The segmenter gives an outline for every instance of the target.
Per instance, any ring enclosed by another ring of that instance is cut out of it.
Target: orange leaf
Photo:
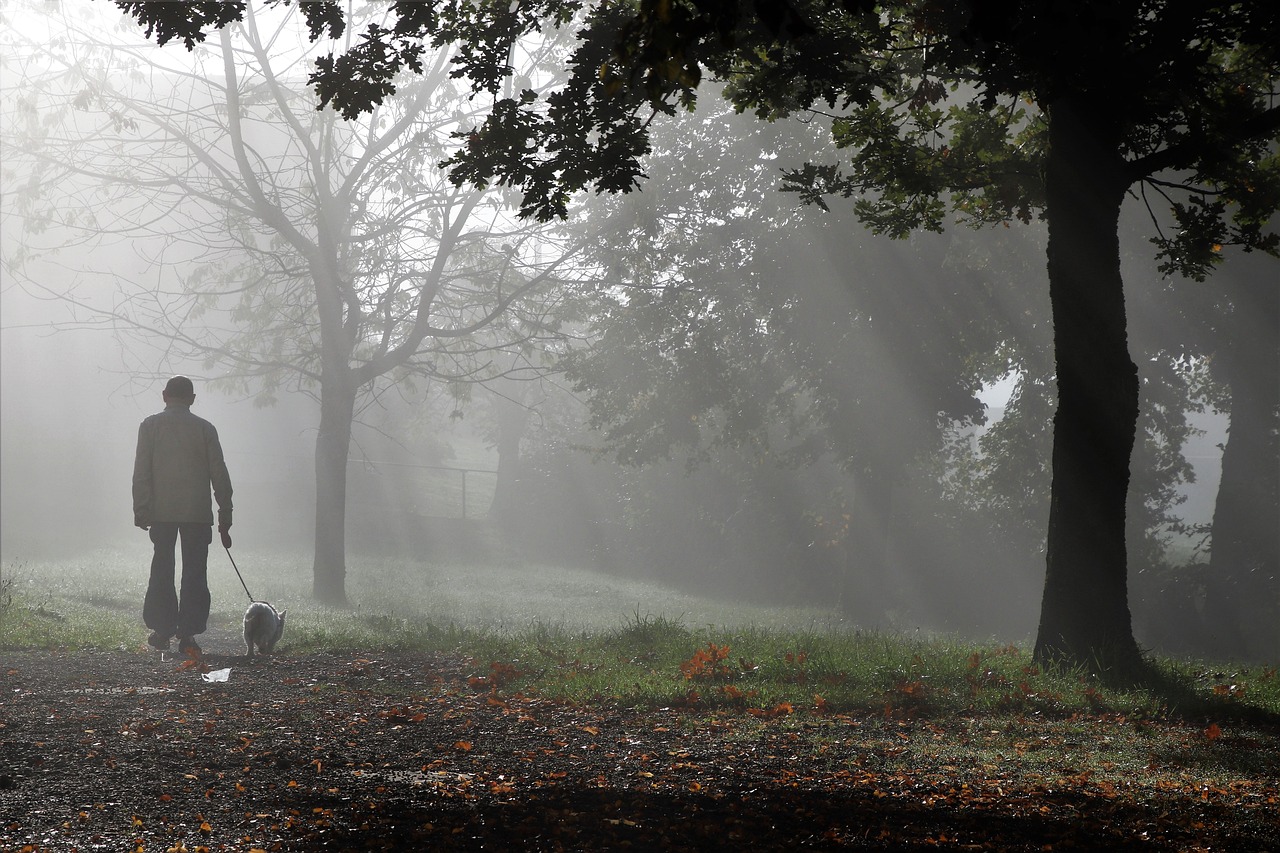
[[[1222,731],[1220,727],[1217,723],[1213,723],[1204,731],[1204,735],[1209,742],[1214,742],[1222,736]]]
[[[471,742],[465,741],[458,741],[454,743],[454,748],[462,751],[468,751],[472,750],[473,746]]]

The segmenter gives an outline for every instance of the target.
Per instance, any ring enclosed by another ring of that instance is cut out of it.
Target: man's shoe
[[[148,638],[148,645],[159,651],[165,652],[170,650],[171,636],[162,633],[158,631],[153,631]]]
[[[202,650],[193,638],[189,637],[179,638],[179,649],[182,654],[189,656],[196,656],[200,655]]]

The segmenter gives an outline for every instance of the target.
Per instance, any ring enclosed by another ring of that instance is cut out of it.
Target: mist
[[[1053,400],[1051,337],[1041,225],[890,240],[869,234],[835,200],[828,214],[775,191],[778,164],[800,165],[823,141],[797,121],[773,131],[766,158],[737,158],[713,147],[721,127],[744,121],[709,108],[676,124],[655,152],[649,182],[638,195],[583,203],[562,232],[539,232],[531,258],[586,234],[592,250],[550,284],[522,319],[555,315],[556,337],[486,338],[465,355],[423,352],[358,395],[346,468],[345,571],[351,578],[385,555],[442,565],[566,567],[725,601],[820,608],[853,627],[1025,641],[1034,633],[1043,580]],[[146,575],[147,535],[131,526],[130,481],[138,423],[163,407],[159,393],[168,375],[188,374],[197,382],[194,412],[217,426],[234,486],[236,552],[311,561],[316,543],[318,389],[300,380],[270,380],[119,320],[120,296],[163,277],[162,293],[196,280],[207,257],[167,243],[162,219],[147,238],[34,223],[37,209],[6,192],[0,251],[0,551],[5,566],[92,557],[107,548],[137,552],[139,577]],[[1200,603],[1205,534],[1213,516],[1230,401],[1206,385],[1206,354],[1182,351],[1163,312],[1179,286],[1157,273],[1138,208],[1123,236],[1134,352],[1145,388],[1130,513],[1130,603],[1140,644],[1183,655],[1198,651],[1180,627]],[[184,339],[211,342],[247,318],[229,289],[181,320]],[[217,247],[237,275],[242,254],[265,268],[293,263],[259,232],[243,246]],[[23,141],[5,140],[5,186],[40,180]],[[118,186],[96,213],[99,222],[130,216],[130,195]],[[6,70],[4,115],[17,111],[14,71]],[[1230,262],[1222,274],[1252,278],[1276,273]],[[142,50],[158,50],[124,27],[109,36]],[[204,214],[174,201],[173,221],[197,222]]]

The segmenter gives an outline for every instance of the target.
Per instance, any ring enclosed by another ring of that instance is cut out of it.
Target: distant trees
[[[570,354],[566,366],[576,389],[588,395],[595,425],[619,460],[641,464],[674,456],[698,460],[752,459],[761,469],[737,472],[765,494],[788,477],[768,470],[827,465],[852,476],[857,494],[792,496],[788,531],[794,538],[831,540],[803,527],[801,515],[825,502],[845,529],[837,538],[848,557],[843,598],[846,611],[865,617],[881,612],[874,589],[891,586],[890,537],[906,523],[895,517],[894,492],[904,488],[905,471],[942,446],[942,435],[955,424],[981,422],[980,379],[970,367],[972,351],[995,349],[1001,331],[984,311],[979,281],[945,262],[946,240],[929,234],[906,244],[878,244],[850,220],[799,207],[795,196],[776,192],[780,164],[797,163],[824,147],[820,130],[794,121],[767,125],[710,108],[656,132],[644,167],[652,176],[647,192],[593,203],[587,223],[602,250],[597,261],[611,272],[598,289],[596,345]],[[744,508],[766,496],[741,494],[737,499]]]
[[[765,117],[814,108],[832,112],[834,138],[849,154],[844,165],[812,165],[794,174],[793,183],[815,202],[828,194],[856,195],[858,215],[878,231],[900,236],[915,228],[938,228],[950,211],[981,225],[1045,216],[1049,221],[1048,276],[1054,323],[1057,396],[1046,578],[1035,657],[1042,661],[1131,670],[1141,665],[1127,602],[1125,508],[1140,391],[1129,351],[1117,236],[1121,201],[1133,186],[1165,199],[1180,228],[1158,242],[1171,269],[1200,272],[1214,263],[1218,246],[1233,243],[1274,252],[1280,239],[1263,227],[1280,202],[1274,147],[1280,116],[1272,98],[1280,67],[1280,10],[1272,3],[1011,2],[992,4],[766,2],[746,7],[724,0],[595,4],[586,10],[566,0],[523,4],[392,4],[396,26],[369,30],[357,48],[320,64],[313,79],[322,96],[350,116],[369,109],[387,95],[393,71],[418,65],[425,44],[459,43],[459,72],[494,94],[510,74],[507,54],[522,34],[572,22],[580,38],[564,85],[545,92],[526,87],[501,101],[453,160],[455,181],[517,183],[526,191],[522,211],[541,219],[564,214],[570,193],[587,185],[623,192],[637,185],[651,113],[694,103],[705,68],[729,83],[734,102]],[[162,42],[175,37],[194,43],[212,26],[207,5],[121,1]],[[315,32],[347,24],[341,9],[321,3],[304,7]]]
[[[1043,227],[957,234],[950,251],[952,264],[978,271],[998,297],[982,309],[997,312],[1004,332],[999,347],[988,353],[974,352],[974,368],[990,379],[1007,371],[1012,391],[999,421],[982,430],[976,441],[953,443],[948,452],[946,488],[950,504],[961,514],[959,522],[989,526],[988,540],[1002,543],[1002,552],[1028,554],[1042,551],[1051,497],[1051,455],[1056,391],[1048,294],[1025,287],[1025,280],[1036,275],[1036,255],[1045,249]],[[1207,289],[1161,279],[1131,220],[1148,218],[1131,204],[1121,243],[1126,265],[1126,305],[1131,321],[1130,348],[1138,365],[1140,384],[1139,410],[1126,507],[1126,546],[1129,575],[1142,602],[1134,602],[1135,619],[1141,606],[1147,643],[1158,635],[1171,610],[1178,609],[1179,652],[1196,646],[1199,596],[1190,580],[1195,571],[1184,564],[1193,532],[1183,518],[1184,489],[1194,478],[1185,447],[1195,431],[1190,418],[1199,408],[1202,382],[1180,327],[1170,321],[1171,314],[1188,306],[1188,295],[1210,295]]]
[[[1024,576],[1041,550],[1048,511],[1053,392],[1048,294],[1024,287],[1043,245],[1043,228],[919,236],[906,242],[878,241],[849,219],[846,203],[835,203],[830,214],[796,208],[796,197],[776,192],[777,170],[822,151],[820,129],[793,121],[766,124],[719,113],[705,105],[696,113],[654,130],[645,192],[591,202],[584,227],[595,233],[611,275],[598,288],[597,344],[569,355],[569,374],[586,397],[605,446],[623,462],[643,463],[682,458],[710,466],[733,499],[703,497],[660,521],[662,499],[645,516],[674,544],[680,515],[723,533],[725,547],[692,558],[700,567],[724,558],[746,572],[753,559],[768,554],[795,573],[801,563],[830,567],[837,554],[846,554],[843,608],[861,621],[882,619],[889,608],[904,612],[897,593],[921,572],[933,586],[982,587],[1018,564]],[[1152,269],[1136,282],[1143,389],[1140,434],[1128,504],[1128,544],[1134,570],[1153,571],[1165,561],[1163,541],[1177,525],[1178,487],[1190,473],[1181,451],[1187,432],[1188,387],[1165,340],[1149,332],[1150,297],[1162,295]],[[1003,421],[983,433],[983,454],[971,455],[967,439],[982,419],[975,393],[1011,372],[1019,382]],[[770,536],[812,546],[786,556],[757,539]],[[1001,595],[964,597],[972,609],[992,613]],[[949,624],[982,624],[971,612],[949,614]],[[823,477],[822,469],[842,468],[852,479]],[[662,487],[669,504],[678,490],[670,482]]]
[[[1230,413],[1229,429],[1222,456],[1221,477],[1212,522],[1204,615],[1208,650],[1224,657],[1245,653],[1264,658],[1280,648],[1280,509],[1280,285],[1280,260],[1257,253],[1231,259],[1211,284],[1219,294],[1217,310],[1200,312],[1192,320],[1201,332],[1198,342],[1209,377],[1218,383],[1217,394],[1210,393],[1210,403]]]
[[[483,110],[451,76],[448,52],[431,53],[391,100],[354,122],[319,107],[304,80],[312,55],[292,16],[259,16],[253,9],[218,33],[213,45],[186,56],[156,50],[126,30],[114,32],[64,6],[43,37],[37,11],[2,36],[9,114],[4,117],[7,172],[25,177],[5,190],[23,225],[19,251],[7,260],[8,273],[28,288],[76,305],[81,320],[114,326],[150,372],[187,360],[203,363],[221,387],[250,393],[267,405],[280,393],[301,392],[317,399],[314,595],[328,604],[345,602],[346,472],[354,418],[387,389],[416,377],[428,382],[473,383],[536,364],[538,347],[558,336],[557,290],[577,251],[554,229],[517,221],[500,192],[454,186],[436,166],[454,147],[449,134],[478,121]],[[136,270],[106,269],[84,261],[80,284],[43,277],[41,260],[111,244],[129,247],[138,259]]]

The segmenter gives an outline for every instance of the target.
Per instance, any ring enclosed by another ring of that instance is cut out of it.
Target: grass
[[[1274,666],[1209,667],[1193,661],[1155,661],[1145,683],[1123,689],[1102,684],[1080,672],[1042,672],[1019,646],[942,637],[907,637],[857,630],[831,612],[814,609],[756,607],[690,596],[666,588],[552,566],[435,564],[388,558],[352,557],[346,584],[354,607],[336,611],[309,600],[310,564],[303,556],[237,553],[237,565],[255,596],[289,609],[289,625],[282,651],[295,656],[318,650],[457,652],[476,661],[478,679],[495,678],[507,687],[578,702],[605,702],[626,707],[682,706],[707,711],[850,713],[905,717],[975,715],[1068,721],[1074,716],[1113,715],[1127,720],[1184,719],[1263,720],[1280,718],[1280,680]],[[144,543],[102,551],[73,560],[3,565],[0,590],[0,648],[138,649],[145,634],[139,617],[150,553]],[[210,624],[235,632],[247,597],[224,554],[211,553],[210,580],[214,603]]]
[[[289,609],[289,627],[279,652],[294,659],[318,651],[392,657],[398,652],[443,652],[463,657],[470,683],[450,688],[459,702],[492,700],[498,705],[549,696],[589,721],[623,718],[671,735],[673,761],[688,761],[688,744],[731,755],[785,757],[799,773],[845,778],[874,787],[876,796],[943,798],[959,809],[1008,797],[1008,814],[1031,808],[1035,816],[1079,808],[1080,819],[1110,820],[1108,804],[1118,802],[1155,834],[1178,829],[1180,838],[1230,836],[1257,850],[1271,847],[1273,810],[1280,802],[1280,681],[1275,666],[1227,666],[1157,659],[1144,682],[1120,689],[1078,672],[1044,672],[1031,661],[1026,644],[863,632],[825,611],[748,607],[551,566],[439,564],[353,557],[347,587],[354,607],[346,611],[319,607],[309,600],[310,566],[296,555],[236,554],[252,592]],[[141,607],[148,553],[132,546],[64,562],[5,564],[0,579],[0,651],[33,648],[142,650]],[[213,627],[234,630],[246,598],[238,579],[212,555]],[[384,686],[388,701],[401,702],[405,684],[390,679]]]

